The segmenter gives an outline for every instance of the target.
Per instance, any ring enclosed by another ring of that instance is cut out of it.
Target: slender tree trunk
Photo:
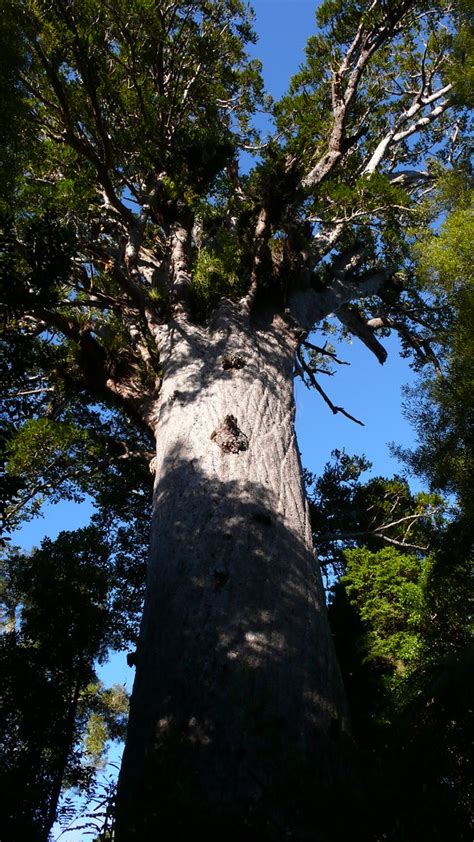
[[[57,749],[57,753],[51,775],[52,779],[50,795],[44,829],[44,842],[48,842],[51,830],[57,818],[59,801],[61,796],[62,786],[67,763],[74,741],[74,735],[77,712],[81,690],[84,685],[79,672],[73,679],[71,676],[71,695],[64,722],[63,729]]]
[[[116,840],[190,838],[198,826],[209,838],[248,839],[253,831],[261,838],[298,838],[295,828],[303,823],[302,791],[306,788],[310,803],[316,795],[316,786],[338,776],[337,755],[346,730],[344,694],[329,632],[320,575],[315,562],[294,429],[293,369],[294,341],[283,322],[275,319],[264,327],[245,327],[229,306],[211,330],[177,327],[171,333],[172,352],[165,373],[157,433],[158,449],[149,576],[127,741],[119,783]]]

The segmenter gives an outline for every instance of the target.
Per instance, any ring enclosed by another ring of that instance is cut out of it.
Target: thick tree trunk
[[[209,838],[248,839],[253,831],[261,838],[298,838],[298,827],[305,825],[303,789],[312,801],[322,783],[338,778],[337,758],[346,730],[344,695],[328,627],[321,578],[315,562],[294,429],[293,368],[294,342],[285,325],[277,319],[263,328],[245,328],[229,305],[220,322],[207,332],[176,326],[171,337],[172,352],[165,373],[157,433],[158,442],[151,552],[147,591],[127,741],[119,784],[116,840],[188,838],[200,825]]]

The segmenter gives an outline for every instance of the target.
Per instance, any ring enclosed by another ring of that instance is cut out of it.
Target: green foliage
[[[419,193],[413,202],[413,191],[404,189],[408,185],[392,183],[398,168],[427,169],[430,176],[436,177],[437,166],[444,163],[450,170],[453,164],[450,143],[449,117],[444,116],[413,141],[404,142],[386,168],[382,165],[368,179],[363,173],[365,163],[378,146],[373,139],[406,124],[404,116],[413,104],[413,80],[420,78],[420,67],[441,86],[448,81],[468,93],[462,77],[468,80],[472,65],[469,56],[472,49],[472,12],[467,4],[455,4],[452,27],[447,26],[445,5],[407,2],[387,3],[353,2],[349,0],[333,0],[319,4],[316,17],[321,30],[307,41],[305,63],[291,81],[288,93],[275,107],[276,124],[286,139],[287,148],[303,169],[310,167],[328,151],[333,123],[334,96],[333,71],[342,64],[344,54],[359,29],[364,48],[378,41],[379,46],[366,71],[345,118],[345,134],[348,148],[342,168],[323,181],[307,200],[307,210],[319,230],[336,219],[346,223],[354,238],[364,243],[368,267],[379,261],[384,265],[405,263],[410,235],[422,238],[426,220],[418,215]],[[459,95],[460,110],[457,134],[468,130],[469,116],[464,109],[469,99]],[[338,94],[341,100],[350,93],[343,79]],[[396,33],[391,43],[385,40],[388,32]],[[354,55],[360,58],[360,41]]]
[[[107,732],[104,720],[99,714],[93,712],[90,717],[87,726],[86,735],[84,740],[86,755],[91,759],[95,766],[99,765],[103,758],[107,736]]]
[[[450,214],[442,225],[438,235],[425,238],[424,243],[418,246],[421,262],[421,267],[427,274],[434,275],[441,284],[449,291],[449,287],[454,288],[461,283],[468,284],[474,282],[470,246],[474,233],[474,206],[471,202],[470,206],[457,208]],[[433,277],[427,282],[431,285]]]
[[[436,191],[427,199],[426,210],[431,220],[442,219],[437,231],[427,228],[423,236],[413,247],[420,275],[420,280],[431,293],[450,295],[463,287],[471,287],[474,282],[474,278],[470,248],[474,234],[474,211],[472,189],[472,178],[464,166],[456,170],[443,172],[438,182]]]
[[[37,395],[24,398],[14,424],[4,421],[4,451],[7,470],[2,479],[4,519],[9,530],[39,510],[42,500],[81,499],[85,493],[93,495],[97,506],[94,527],[73,533],[62,533],[56,541],[47,540],[29,557],[13,550],[6,554],[1,594],[5,615],[2,655],[5,679],[2,741],[4,752],[1,785],[12,811],[5,825],[13,840],[21,828],[25,834],[45,834],[54,820],[61,786],[92,787],[96,769],[103,763],[104,740],[123,739],[127,699],[117,690],[105,690],[95,683],[94,661],[105,659],[110,648],[121,649],[135,643],[142,600],[150,515],[143,503],[152,479],[140,449],[147,446],[146,437],[116,414],[88,408],[77,402],[72,406],[66,392],[49,399],[48,413],[35,417]],[[5,370],[6,385],[16,380],[16,372]],[[126,431],[128,446],[136,452],[129,453],[121,442]],[[38,359],[44,358],[40,346]]]
[[[354,800],[355,821],[360,835],[368,839],[386,838],[398,842],[409,842],[453,835],[468,842],[472,824],[471,736],[473,732],[473,688],[471,678],[473,652],[472,569],[472,527],[471,520],[437,495],[422,493],[413,496],[405,480],[376,478],[363,482],[362,475],[369,466],[365,459],[336,451],[319,479],[307,474],[316,549],[329,574],[330,623],[350,703],[354,735],[360,750],[360,777],[365,780],[365,793]]]
[[[470,0],[460,0],[457,4],[458,26],[457,36],[451,58],[451,73],[454,80],[456,94],[459,102],[472,108],[473,104],[474,76],[474,14]]]
[[[472,819],[472,785],[470,772],[471,738],[473,731],[472,650],[472,548],[469,525],[458,522],[449,523],[439,534],[429,557],[388,548],[375,552],[363,547],[345,550],[346,572],[332,590],[332,599],[329,609],[332,630],[350,702],[354,731],[361,753],[367,812],[357,819],[358,832],[368,839],[386,838],[406,842],[454,833],[457,839],[468,841]]]
[[[363,547],[376,554],[385,545],[399,545],[405,552],[413,549],[426,550],[444,521],[445,506],[439,496],[425,492],[411,493],[407,480],[397,476],[391,478],[373,477],[361,483],[361,475],[372,466],[364,457],[350,456],[343,451],[336,450],[332,452],[333,462],[327,463],[321,476],[306,475],[313,535],[321,564],[332,574],[342,575],[347,569],[346,549]]]
[[[52,503],[62,498],[80,501],[80,488],[87,486],[87,478],[78,473],[78,466],[84,463],[82,459],[89,449],[89,457],[93,456],[93,445],[88,438],[87,432],[66,421],[62,422],[49,418],[36,418],[27,421],[13,438],[7,451],[7,471],[13,476],[22,476],[26,481],[35,482],[39,493],[44,487]],[[28,515],[33,516],[42,504],[43,498],[35,499]]]
[[[426,477],[434,489],[454,494],[468,520],[472,515],[473,437],[474,423],[472,397],[474,385],[472,367],[474,344],[472,325],[474,317],[474,279],[471,259],[473,228],[472,189],[468,179],[457,176],[446,179],[438,195],[434,198],[432,213],[448,212],[438,233],[427,234],[416,251],[425,288],[446,312],[444,323],[438,337],[442,369],[438,376],[426,377],[412,391],[407,390],[407,413],[418,434],[419,446],[412,451],[398,451],[414,471]]]
[[[19,224],[19,232],[9,216],[0,220],[0,288],[3,319],[9,311],[15,314],[20,307],[27,310],[35,306],[49,306],[57,302],[62,285],[70,273],[72,256],[75,243],[75,238],[72,231],[61,224],[56,215],[47,212],[43,215],[29,216]],[[19,248],[17,236],[20,232],[22,242]]]
[[[105,689],[100,682],[88,685],[81,697],[81,703],[86,709],[91,711],[86,727],[83,739],[85,759],[88,765],[96,769],[106,767],[107,742],[112,739],[116,740],[125,738],[129,701],[127,693],[122,685],[118,685]]]
[[[218,300],[224,297],[234,299],[242,295],[245,290],[240,269],[240,249],[236,236],[224,230],[219,232],[210,245],[203,247],[197,252],[193,274],[192,282],[198,310],[206,315],[213,310]]]
[[[422,648],[422,631],[426,602],[423,592],[433,563],[427,559],[421,561],[419,557],[402,553],[393,548],[384,548],[377,553],[362,548],[345,551],[346,572],[341,579],[351,603],[357,610],[366,632],[359,643],[364,660],[382,662],[391,672],[391,686],[419,665]]]
[[[31,127],[28,122],[28,109],[19,81],[19,74],[25,65],[24,46],[15,11],[10,3],[6,3],[3,9],[0,24],[0,42],[2,46],[0,61],[0,89],[2,93],[2,107],[0,115],[0,215],[4,215],[12,205],[8,200],[14,187],[15,180],[20,174],[25,155],[25,147],[29,145],[32,134]]]
[[[209,184],[217,173],[222,148],[232,144],[229,121],[218,102],[234,97],[239,98],[235,116],[245,132],[246,111],[252,109],[261,89],[257,65],[245,59],[244,41],[253,37],[248,12],[240,0],[216,4],[203,0],[189,6],[160,8],[147,0],[140,0],[131,6],[121,1],[112,7],[85,2],[61,5],[58,13],[46,3],[32,1],[24,8],[12,2],[26,33],[29,70],[37,78],[34,86],[27,83],[25,93],[34,108],[46,116],[45,104],[37,102],[36,91],[47,90],[54,101],[54,84],[44,69],[48,62],[65,92],[71,124],[79,148],[82,137],[87,137],[100,155],[104,150],[119,182],[136,178],[150,169],[159,172],[165,171],[174,183]],[[51,136],[57,131],[57,119],[53,111],[46,117]],[[79,187],[81,179],[69,168],[70,177]],[[58,144],[47,145],[56,157],[59,152]],[[176,68],[178,50],[181,64]]]

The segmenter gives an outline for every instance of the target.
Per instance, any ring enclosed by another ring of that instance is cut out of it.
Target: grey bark
[[[169,332],[169,360],[165,367],[157,429],[156,483],[148,582],[127,741],[119,783],[116,839],[120,842],[161,838],[188,838],[186,828],[202,825],[209,840],[238,826],[267,830],[277,838],[298,838],[292,825],[302,821],[296,801],[304,784],[316,796],[315,788],[338,774],[336,759],[347,728],[344,694],[327,621],[323,588],[314,555],[294,428],[293,372],[295,344],[288,327],[277,317],[270,324],[252,327],[228,305],[224,305],[212,328],[204,330],[177,322]]]

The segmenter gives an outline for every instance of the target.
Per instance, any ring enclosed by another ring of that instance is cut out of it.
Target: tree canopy
[[[337,314],[345,329],[366,343],[382,363],[386,355],[378,337],[386,330],[398,330],[406,347],[422,361],[429,357],[434,318],[417,288],[410,244],[426,226],[425,197],[445,170],[464,170],[467,157],[466,73],[469,66],[469,8],[461,3],[322,3],[316,12],[320,32],[308,39],[306,63],[292,81],[287,96],[273,106],[265,99],[257,61],[246,57],[245,44],[253,39],[250,12],[241,2],[144,3],[132,4],[8,2],[3,25],[9,48],[3,62],[5,81],[17,96],[6,100],[4,123],[6,157],[5,176],[10,182],[3,229],[2,262],[7,278],[2,298],[9,319],[6,339],[44,352],[44,331],[55,338],[45,368],[60,381],[42,386],[87,391],[96,399],[119,407],[143,424],[154,426],[149,407],[160,390],[167,323],[178,311],[205,320],[224,297],[241,298],[244,309],[269,296],[306,331],[338,303]],[[277,133],[260,146],[251,120],[256,108],[272,108]],[[250,173],[239,176],[239,152],[252,148],[259,154]]]

